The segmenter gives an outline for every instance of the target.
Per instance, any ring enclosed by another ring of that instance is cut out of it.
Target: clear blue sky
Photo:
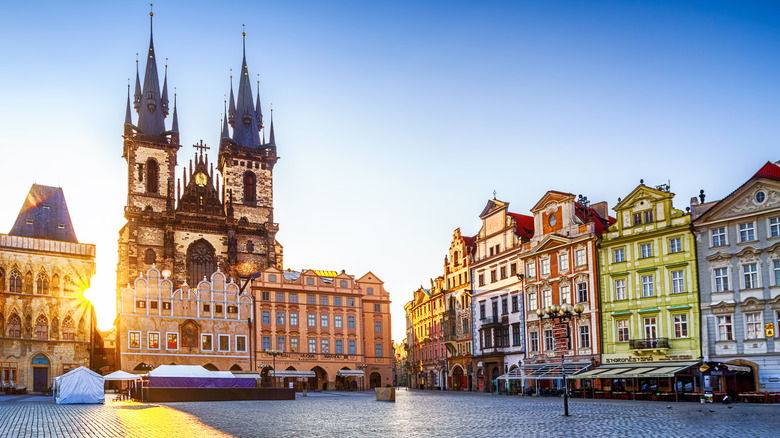
[[[260,73],[262,102],[266,111],[273,103],[279,161],[275,171],[275,213],[287,268],[345,269],[358,277],[370,269],[387,283],[393,302],[393,334],[397,342],[404,337],[403,305],[416,287],[439,275],[455,227],[474,235],[480,224],[477,216],[494,189],[517,212],[526,213],[548,188],[567,191],[614,205],[643,179],[650,186],[670,181],[679,209],[704,188],[710,201],[727,195],[768,160],[780,160],[780,7],[777,2],[657,1],[525,2],[399,1],[155,2],[155,48],[159,59],[169,58],[169,86],[177,87],[181,142],[188,146],[201,139],[216,147],[230,68],[240,70],[242,24],[246,24],[248,65],[252,78]],[[93,294],[104,326],[112,320],[117,243],[126,197],[126,165],[121,156],[127,78],[134,77],[136,55],[149,47],[148,3],[139,1],[72,3],[42,1],[6,3],[0,18],[3,59],[0,71],[0,144],[3,149],[5,183],[0,195],[0,231],[8,232],[32,182],[63,187],[79,240],[98,245],[98,263]],[[194,149],[183,146],[178,159],[186,164]]]

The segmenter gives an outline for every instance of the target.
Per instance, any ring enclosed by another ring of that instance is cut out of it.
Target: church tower
[[[124,128],[123,158],[127,161],[128,190],[125,211],[126,224],[119,232],[117,283],[118,291],[154,266],[179,287],[186,285],[193,287],[219,269],[238,282],[267,267],[282,267],[282,246],[274,239],[279,226],[273,220],[272,169],[277,160],[273,129],[271,125],[269,143],[262,142],[259,137],[263,127],[259,93],[254,104],[247,66],[245,46],[237,104],[231,91],[230,110],[222,127],[219,143],[217,174],[207,152],[211,148],[201,140],[194,147],[196,151],[188,166],[177,170],[177,154],[180,148],[175,94],[170,129],[165,128],[169,107],[166,64],[161,89],[157,67],[157,59],[151,34],[143,81],[141,82],[137,61],[135,91],[131,108],[129,85]],[[137,114],[137,123],[133,123],[133,108]],[[228,123],[233,127],[232,137],[229,132]]]

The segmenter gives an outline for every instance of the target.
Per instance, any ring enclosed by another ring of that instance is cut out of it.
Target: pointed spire
[[[263,119],[260,100],[259,87],[259,75],[258,73],[257,87],[256,110],[257,124],[258,130],[259,130],[263,128]]]
[[[164,120],[165,116],[159,84],[159,77],[156,65],[156,57],[153,45],[153,13],[150,11],[150,42],[149,49],[146,60],[146,66],[139,112],[138,128],[145,134],[159,136],[165,131]]]
[[[252,148],[257,148],[260,144],[260,140],[258,126],[257,113],[253,102],[245,51],[245,39],[246,33],[242,31],[243,45],[243,54],[241,74],[240,73],[238,95],[236,105],[236,113],[235,122],[233,125],[233,141],[239,145]]]
[[[166,60],[164,76],[164,81],[162,95],[162,107],[164,115],[167,117],[169,110],[169,103],[167,85],[167,67],[168,69],[167,61],[167,57]]]
[[[227,105],[226,100],[224,104],[225,106],[225,112],[223,120],[222,127],[221,138],[230,138],[228,126],[227,113]]]
[[[231,126],[234,126],[235,118],[235,114],[236,110],[233,89],[233,85],[232,78],[233,80],[232,72],[231,68],[230,83],[230,102],[229,111],[227,114],[228,119]]]
[[[140,110],[141,98],[142,97],[141,92],[138,61],[138,53],[136,53],[136,78],[135,83],[134,104],[134,108],[137,112]]]
[[[132,125],[132,116],[131,112],[130,95],[130,85],[129,80],[128,78],[127,99],[126,113],[125,120],[125,124],[128,125]]]
[[[269,145],[274,145],[275,147],[275,139],[273,121],[273,109],[271,109],[270,112],[270,124]]]
[[[173,117],[171,131],[174,132],[179,132],[178,122],[177,111],[177,93],[174,93],[174,98]]]

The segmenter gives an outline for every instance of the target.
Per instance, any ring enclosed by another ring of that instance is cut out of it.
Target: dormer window
[[[44,203],[42,208],[47,210],[51,208],[51,205],[48,203]]]
[[[28,225],[32,225],[33,223],[33,219],[31,218],[27,218],[26,220],[26,224]]]

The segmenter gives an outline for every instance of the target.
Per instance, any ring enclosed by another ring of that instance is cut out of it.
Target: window
[[[146,250],[145,255],[145,263],[149,265],[154,264],[156,261],[156,254],[154,250],[150,248]]]
[[[652,210],[648,210],[644,212],[644,223],[651,223],[654,221],[653,218],[653,212]]]
[[[382,333],[382,322],[380,321],[375,321],[375,333]]]
[[[761,313],[757,312],[755,313],[745,313],[746,333],[746,339],[759,339],[763,337],[762,328],[762,317]]]
[[[657,317],[645,317],[643,320],[644,324],[645,334],[645,340],[653,340],[657,339]]]
[[[23,289],[22,288],[22,280],[20,275],[18,271],[12,270],[9,276],[9,292],[14,293],[21,293]]]
[[[320,323],[321,327],[325,328],[329,327],[329,315],[327,314],[321,314],[320,317]]]
[[[159,332],[148,332],[147,337],[148,342],[147,344],[147,348],[150,349],[160,349],[160,336]]]
[[[746,242],[755,240],[755,236],[754,223],[752,222],[747,223],[739,224],[739,242]]]
[[[283,292],[277,292],[276,295],[276,302],[282,303],[285,302],[285,296]]]
[[[218,313],[222,313],[223,309],[223,306],[219,304],[216,304],[215,307],[215,312]],[[157,308],[157,304],[156,302],[152,302],[151,305],[152,309]]]
[[[342,319],[342,315],[334,315],[334,327],[339,329],[343,327]]]
[[[137,300],[136,303],[136,308],[141,309],[146,308],[146,301],[144,300]]]
[[[479,282],[478,280],[479,286],[484,286],[485,284],[484,278],[484,274],[479,274]]]
[[[646,243],[648,244],[641,244],[640,247],[640,257],[643,258],[648,258],[653,256],[652,248],[652,244],[650,243]]]
[[[256,202],[256,177],[254,173],[247,171],[244,175],[244,202]]]
[[[632,216],[632,222],[634,226],[636,226],[641,225],[642,221],[642,217],[641,213],[633,213]]]
[[[271,349],[271,337],[269,336],[263,336],[262,339],[262,350],[267,350]]]
[[[342,280],[340,282],[340,287],[342,288],[346,288],[348,287],[347,282],[348,281]]]
[[[270,292],[264,291],[262,291],[261,294],[261,300],[264,301],[270,301]]]
[[[575,252],[575,262],[576,266],[583,266],[587,264],[586,261],[586,254],[585,250],[578,250],[576,251]]]
[[[308,341],[308,353],[316,353],[316,339],[312,338],[309,338]]]
[[[261,323],[264,324],[270,324],[270,311],[267,310],[263,310],[261,314]]]
[[[642,297],[654,297],[654,280],[653,275],[645,275],[641,277],[642,291]]]
[[[166,336],[166,349],[171,350],[177,350],[178,348],[178,333],[167,333]]]
[[[613,250],[613,257],[614,263],[618,263],[626,261],[625,260],[625,250],[624,248],[621,248]]]
[[[520,335],[520,326],[518,325],[513,325],[512,328],[512,344],[513,346],[517,346],[521,344]]]
[[[276,324],[279,325],[285,325],[286,322],[285,311],[277,311],[277,319]]]
[[[210,311],[210,304],[203,304],[203,312],[205,313],[209,313]]]
[[[213,348],[212,342],[213,338],[213,334],[202,334],[201,337],[201,350],[207,351],[211,351]]]
[[[510,275],[512,276],[516,276],[517,272],[517,264],[515,263],[511,263],[510,266]],[[461,282],[462,284],[462,281]]]
[[[670,238],[669,241],[669,252],[672,253],[678,253],[682,251],[681,237],[677,237],[675,238]]]
[[[191,285],[196,285],[205,278],[212,275],[216,270],[216,261],[214,248],[207,242],[201,239],[191,244],[188,249],[186,258],[187,262],[187,275],[188,273],[187,283]]]
[[[673,314],[674,334],[675,338],[688,338],[688,323],[686,314]]]
[[[289,302],[292,303],[298,303],[298,294],[296,293],[290,293],[289,296]]]
[[[490,278],[491,282],[493,282],[497,281],[496,272],[496,270],[491,270],[490,273]]]
[[[148,193],[158,193],[158,187],[159,177],[158,179],[159,169],[158,164],[156,160],[151,158],[147,160],[146,171],[146,188]]]
[[[140,331],[132,331],[128,333],[128,347],[132,349],[140,349],[140,345],[141,333]],[[18,336],[13,336],[10,332],[8,336],[15,337],[20,337]],[[10,324],[8,329],[11,329]],[[12,322],[9,320],[9,324]]]
[[[564,252],[559,254],[559,270],[565,271],[568,270],[569,264],[569,256],[567,252]]]
[[[357,354],[356,353],[356,340],[348,340],[348,354],[353,355]]]
[[[615,290],[615,300],[627,300],[626,287],[626,280],[622,278],[614,280]]]
[[[347,307],[354,307],[355,305],[355,299],[353,298],[347,298]]]
[[[771,218],[769,221],[769,237],[780,237],[780,218]]]
[[[321,353],[325,354],[329,354],[329,339],[321,339]]]
[[[545,349],[546,351],[550,351],[554,350],[554,340],[553,331],[551,330],[545,330],[544,333],[544,337]]]
[[[527,277],[532,278],[536,277],[535,269],[535,265],[533,261],[526,263],[526,271]]]
[[[519,312],[519,302],[518,297],[517,295],[513,295],[511,298],[512,308],[512,312],[514,313]]]
[[[726,234],[726,227],[716,228],[711,230],[711,246],[714,247],[724,246],[727,245]]]
[[[539,339],[538,332],[529,332],[529,350],[534,352],[539,351]]]
[[[316,315],[312,313],[309,313],[308,316],[308,327],[316,327]]]
[[[629,321],[626,319],[616,320],[617,342],[628,342],[630,338],[629,325]]]
[[[549,289],[547,290],[542,291],[542,302],[541,304],[542,308],[545,308],[552,305],[552,290]]]
[[[502,314],[505,315],[509,313],[508,310],[508,301],[507,297],[502,297]]]
[[[528,307],[529,311],[531,310],[535,310],[538,308],[537,301],[537,293],[532,291],[528,293]],[[481,309],[482,319],[484,319],[484,307],[483,305]]]
[[[780,260],[774,260],[773,263],[774,283],[775,286],[780,286]]]
[[[590,337],[589,326],[580,326],[579,329],[579,336],[580,348],[590,348]]]
[[[311,305],[315,305],[316,303],[316,297],[317,296],[309,294],[311,295],[307,295],[307,304]]]
[[[540,265],[541,275],[550,275],[550,260],[548,259],[543,259],[540,261]]]
[[[335,342],[335,354],[339,354],[339,355],[343,354],[343,340],[341,339],[336,339]]]
[[[507,267],[504,266],[500,267],[500,278],[503,279],[507,278],[506,272],[506,268]]]
[[[290,325],[293,326],[298,326],[298,312],[290,312]]]
[[[315,279],[311,277],[310,277],[308,278],[307,279],[307,285],[314,285],[315,283]]]
[[[272,274],[269,274],[268,279],[269,282],[276,282],[276,275]]]
[[[334,306],[342,306],[342,297],[334,297]]]
[[[236,338],[236,351],[239,352],[246,352],[247,350],[247,337],[243,335],[237,335]]]
[[[40,272],[37,277],[36,285],[37,293],[43,295],[49,295],[49,285],[48,276],[44,272]]]
[[[326,296],[320,296],[320,305],[325,306],[327,306],[329,303],[328,297]]]
[[[64,320],[62,326],[62,340],[75,340],[75,331],[73,319],[69,315]],[[11,334],[11,324],[12,320],[9,320],[9,336],[13,337]],[[139,345],[139,346],[133,348],[140,348],[140,332],[138,332],[139,336],[137,340]],[[19,337],[18,333],[16,337]],[[20,329],[20,326],[17,327]],[[17,321],[18,323],[18,316]]]
[[[749,289],[758,288],[759,286],[758,280],[757,263],[750,263],[742,266],[743,270],[744,284],[745,289]]]
[[[381,304],[374,304],[374,312],[378,313],[381,312]]]
[[[381,343],[376,343],[375,346],[375,357],[383,357],[383,344]]]
[[[721,292],[728,291],[729,289],[728,268],[717,268],[712,272],[714,272],[715,286],[715,292]]]
[[[296,353],[300,352],[299,351],[299,338],[297,337],[291,337],[290,340],[290,351]]]
[[[286,340],[285,336],[277,336],[277,342],[276,349],[282,351],[286,351]]]
[[[348,316],[348,329],[355,329],[355,316],[349,315]]]
[[[230,351],[230,336],[228,335],[220,335],[222,334],[218,335],[219,345],[219,351],[225,352]]]
[[[672,293],[676,294],[685,292],[684,271],[681,270],[677,271],[672,271],[671,273],[672,289]]]

